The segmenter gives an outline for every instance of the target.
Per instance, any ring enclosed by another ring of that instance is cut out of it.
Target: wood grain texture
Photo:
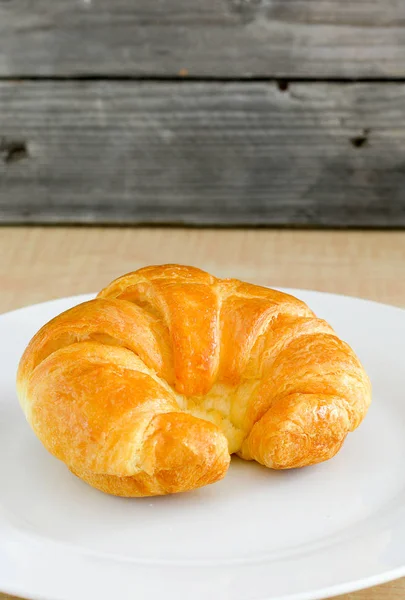
[[[105,74],[151,76],[177,76],[180,72],[199,77],[246,77],[259,76],[294,77],[405,77],[405,3],[397,0],[206,0],[177,0],[154,2],[147,0],[78,0],[74,2],[67,0],[0,0],[0,75],[58,75]]]
[[[0,285],[0,312],[61,296],[96,291],[116,276],[147,264],[163,262],[188,262],[221,276],[233,276],[263,284],[315,289],[364,297],[405,307],[405,232],[331,232],[252,230],[218,230],[139,228],[32,228],[26,227],[4,228],[0,229]],[[402,600],[405,596],[405,578],[374,588],[341,596],[338,600]],[[13,597],[0,593],[0,600],[9,600]]]
[[[59,297],[95,292],[120,275],[149,264],[159,264],[163,262],[188,263],[206,270],[220,277],[234,277],[268,286],[308,288],[368,298],[405,307],[405,232],[373,232],[264,230],[227,230],[168,228],[132,228],[0,227],[0,285],[0,312]]]
[[[0,82],[0,222],[26,222],[241,224],[398,227],[405,225],[405,84],[291,84],[285,92],[273,83],[225,83],[77,82],[62,82]]]
[[[347,594],[333,598],[335,600],[403,600],[405,593],[405,578],[382,585],[373,587],[373,588]],[[16,597],[0,593],[0,600],[16,600]],[[91,600],[98,600],[96,599],[88,599]]]

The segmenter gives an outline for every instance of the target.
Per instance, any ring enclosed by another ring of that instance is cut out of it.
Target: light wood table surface
[[[405,232],[349,232],[345,231],[325,232],[281,230],[218,230],[150,228],[34,228],[16,227],[12,228],[0,228],[0,312],[58,297],[97,291],[115,277],[144,265],[168,262],[186,263],[201,267],[219,276],[231,276],[267,285],[304,288],[340,293],[372,299],[405,307]],[[405,578],[382,586],[342,596],[339,600],[403,600],[405,596]],[[0,593],[0,600],[8,600],[12,597]]]

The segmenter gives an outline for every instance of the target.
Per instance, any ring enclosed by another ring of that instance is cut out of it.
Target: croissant
[[[110,494],[132,497],[159,495],[187,491],[215,482],[225,475],[233,452],[247,460],[254,460],[272,469],[287,469],[307,466],[330,459],[339,451],[348,433],[358,426],[366,414],[371,398],[371,386],[365,371],[351,348],[338,338],[329,324],[317,318],[304,302],[284,293],[232,279],[218,279],[197,268],[175,265],[150,266],[118,278],[98,294],[96,299],[80,304],[53,319],[35,335],[22,356],[17,375],[18,396],[27,420],[48,451],[65,463],[72,472],[92,486]]]

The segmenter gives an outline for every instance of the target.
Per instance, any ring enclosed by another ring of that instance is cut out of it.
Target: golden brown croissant
[[[125,496],[147,496],[186,491],[214,482],[225,476],[232,453],[274,469],[301,467],[330,459],[339,450],[348,432],[360,425],[371,400],[369,379],[351,348],[337,337],[328,323],[317,318],[303,302],[284,293],[230,279],[220,280],[196,268],[174,265],[144,268],[119,278],[102,291],[96,299],[74,307],[49,322],[33,338],[21,359],[17,378],[18,396],[27,418],[40,440],[53,455],[65,462],[71,471],[93,486],[108,493]]]

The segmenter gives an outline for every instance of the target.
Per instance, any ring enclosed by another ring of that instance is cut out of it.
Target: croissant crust
[[[288,469],[310,465],[330,459],[339,451],[349,431],[353,431],[364,418],[371,400],[370,381],[352,349],[336,335],[328,323],[316,317],[303,302],[287,294],[232,279],[218,279],[196,268],[174,265],[147,267],[118,278],[98,294],[97,298],[66,311],[45,325],[32,339],[20,362],[17,378],[19,400],[31,427],[47,449],[76,475],[103,492],[123,496],[151,496],[186,491],[218,481],[225,475],[233,452],[247,460],[254,460],[272,469]]]

